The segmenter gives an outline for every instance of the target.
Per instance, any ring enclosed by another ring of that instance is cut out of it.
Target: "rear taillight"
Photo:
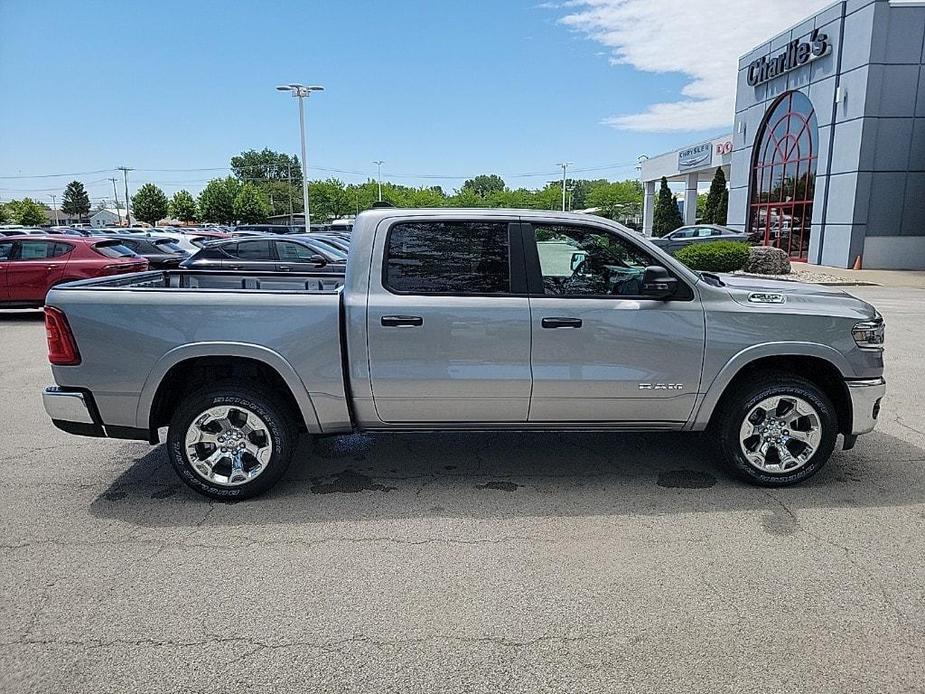
[[[79,365],[81,360],[75,341],[67,320],[63,312],[56,308],[46,306],[44,310],[49,362],[54,365]]]

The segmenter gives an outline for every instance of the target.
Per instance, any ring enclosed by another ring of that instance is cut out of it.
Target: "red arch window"
[[[781,96],[769,110],[756,139],[753,156],[749,218],[749,230],[754,242],[782,248],[794,259],[806,259],[810,234],[817,162],[818,130],[814,109],[809,99],[802,92],[792,91]]]

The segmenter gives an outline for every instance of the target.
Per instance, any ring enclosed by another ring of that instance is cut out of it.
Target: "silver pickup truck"
[[[649,242],[604,219],[574,214],[520,210],[417,210],[377,209],[356,218],[345,276],[174,270],[76,282],[54,288],[47,297],[46,322],[55,386],[44,390],[44,406],[57,427],[73,434],[159,441],[164,426],[170,459],[183,481],[203,494],[219,498],[245,498],[269,489],[286,471],[299,431],[318,436],[360,431],[525,430],[710,431],[724,460],[736,473],[760,485],[783,486],[807,479],[825,465],[841,433],[845,449],[874,427],[883,394],[883,319],[872,306],[838,289],[693,272]]]

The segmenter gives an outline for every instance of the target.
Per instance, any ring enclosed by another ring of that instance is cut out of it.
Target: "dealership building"
[[[923,0],[846,0],[834,4],[757,47],[739,60],[734,124],[731,135],[701,142],[642,162],[642,176],[646,194],[644,229],[651,232],[656,184],[661,177],[684,182],[688,202],[698,185],[711,179],[717,166],[725,167],[729,184],[728,227],[749,232],[756,241],[785,249],[792,258],[829,266],[852,267],[860,257],[864,268],[925,269],[925,15]],[[693,223],[696,205],[685,204],[685,223]]]

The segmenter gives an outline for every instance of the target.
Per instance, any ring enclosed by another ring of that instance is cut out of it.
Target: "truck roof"
[[[410,217],[414,216],[429,217],[464,218],[510,218],[515,217],[529,219],[533,218],[554,219],[574,223],[602,223],[628,233],[638,233],[613,220],[590,214],[549,210],[505,208],[377,208],[360,212],[355,221],[355,227],[362,223],[397,217]]]

